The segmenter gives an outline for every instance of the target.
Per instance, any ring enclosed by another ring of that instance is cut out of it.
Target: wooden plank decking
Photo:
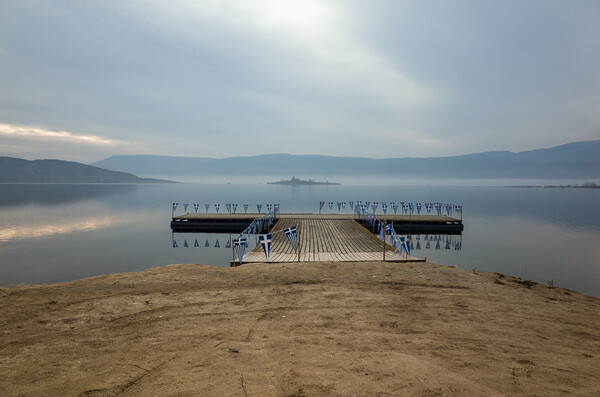
[[[308,217],[304,216],[294,217],[289,215],[280,218],[272,230],[272,239],[270,257],[266,261],[262,246],[258,244],[256,248],[243,257],[242,263],[265,262],[298,262],[298,256],[291,246],[282,229],[300,225],[300,261],[304,262],[319,261],[334,261],[345,262],[368,261],[379,261],[383,259],[383,245],[379,239],[358,223],[351,219],[323,219],[323,217]],[[385,257],[386,261],[404,262],[411,261],[423,261],[422,259],[394,253],[392,247],[387,244]]]

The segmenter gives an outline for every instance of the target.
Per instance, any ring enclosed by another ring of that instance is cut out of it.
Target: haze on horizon
[[[303,0],[223,1],[106,0],[72,1],[3,0],[0,9],[0,155],[24,158],[56,158],[90,163],[116,154],[146,154],[215,157],[249,156],[267,153],[314,154],[379,158],[447,156],[494,150],[520,151],[560,145],[568,142],[600,139],[600,1],[541,0],[521,1],[412,1],[376,0],[367,2]]]

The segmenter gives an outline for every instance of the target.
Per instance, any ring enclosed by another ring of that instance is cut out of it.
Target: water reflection
[[[41,204],[45,206],[66,204],[86,200],[93,198],[101,198],[109,196],[130,194],[140,186],[138,185],[116,184],[49,184],[4,184],[1,186],[2,192],[0,195],[0,207],[11,207],[32,204]]]

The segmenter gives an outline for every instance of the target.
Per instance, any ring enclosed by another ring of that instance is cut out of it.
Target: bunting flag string
[[[199,204],[193,204],[193,205],[195,212],[196,213],[197,213],[199,208]]]
[[[210,204],[205,204],[205,212],[208,213],[210,206]]]
[[[244,213],[248,213],[247,212],[249,205],[247,204],[243,204],[244,212]]]
[[[263,204],[257,204],[257,210],[259,214],[261,213],[262,205]]]
[[[271,234],[268,234],[264,235],[259,235],[259,241],[261,244],[263,248],[265,254],[266,260],[268,260],[270,252],[271,240],[272,235]]]
[[[186,202],[184,205],[183,203],[184,211],[186,214],[187,212],[188,205]]]
[[[328,205],[330,210],[331,210],[333,206],[333,202],[329,202]]]
[[[220,248],[220,244],[218,239],[217,239],[214,247],[216,248]]]
[[[194,243],[194,247],[198,248],[199,246],[199,244],[197,238],[196,238]]]
[[[230,203],[226,203],[225,205],[226,209],[226,212],[230,213],[231,211],[231,205]]]
[[[417,203],[416,205],[417,211],[417,213],[419,216],[422,208],[422,204],[421,203]]]
[[[233,209],[233,213],[236,213],[237,209],[237,204],[235,203],[236,204],[232,204]]]
[[[349,204],[351,209],[354,210],[354,201],[350,201]]]
[[[188,239],[184,239],[184,245],[182,246],[186,247],[189,247],[187,240]]]
[[[178,203],[173,203],[173,212],[175,212],[178,206]]]
[[[216,203],[217,204],[214,204],[216,212],[218,213],[220,208],[220,204]]]
[[[283,230],[295,252],[297,252],[297,229],[296,225],[291,227]]]
[[[208,237],[205,242],[204,247],[210,247],[210,245],[208,239]]]

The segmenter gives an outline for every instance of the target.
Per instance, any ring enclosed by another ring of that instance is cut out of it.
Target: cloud
[[[64,131],[54,131],[42,128],[26,126],[18,126],[10,124],[0,124],[0,135],[10,138],[17,139],[33,140],[62,141],[70,143],[97,146],[114,146],[125,145],[126,142],[94,135],[85,135]]]

